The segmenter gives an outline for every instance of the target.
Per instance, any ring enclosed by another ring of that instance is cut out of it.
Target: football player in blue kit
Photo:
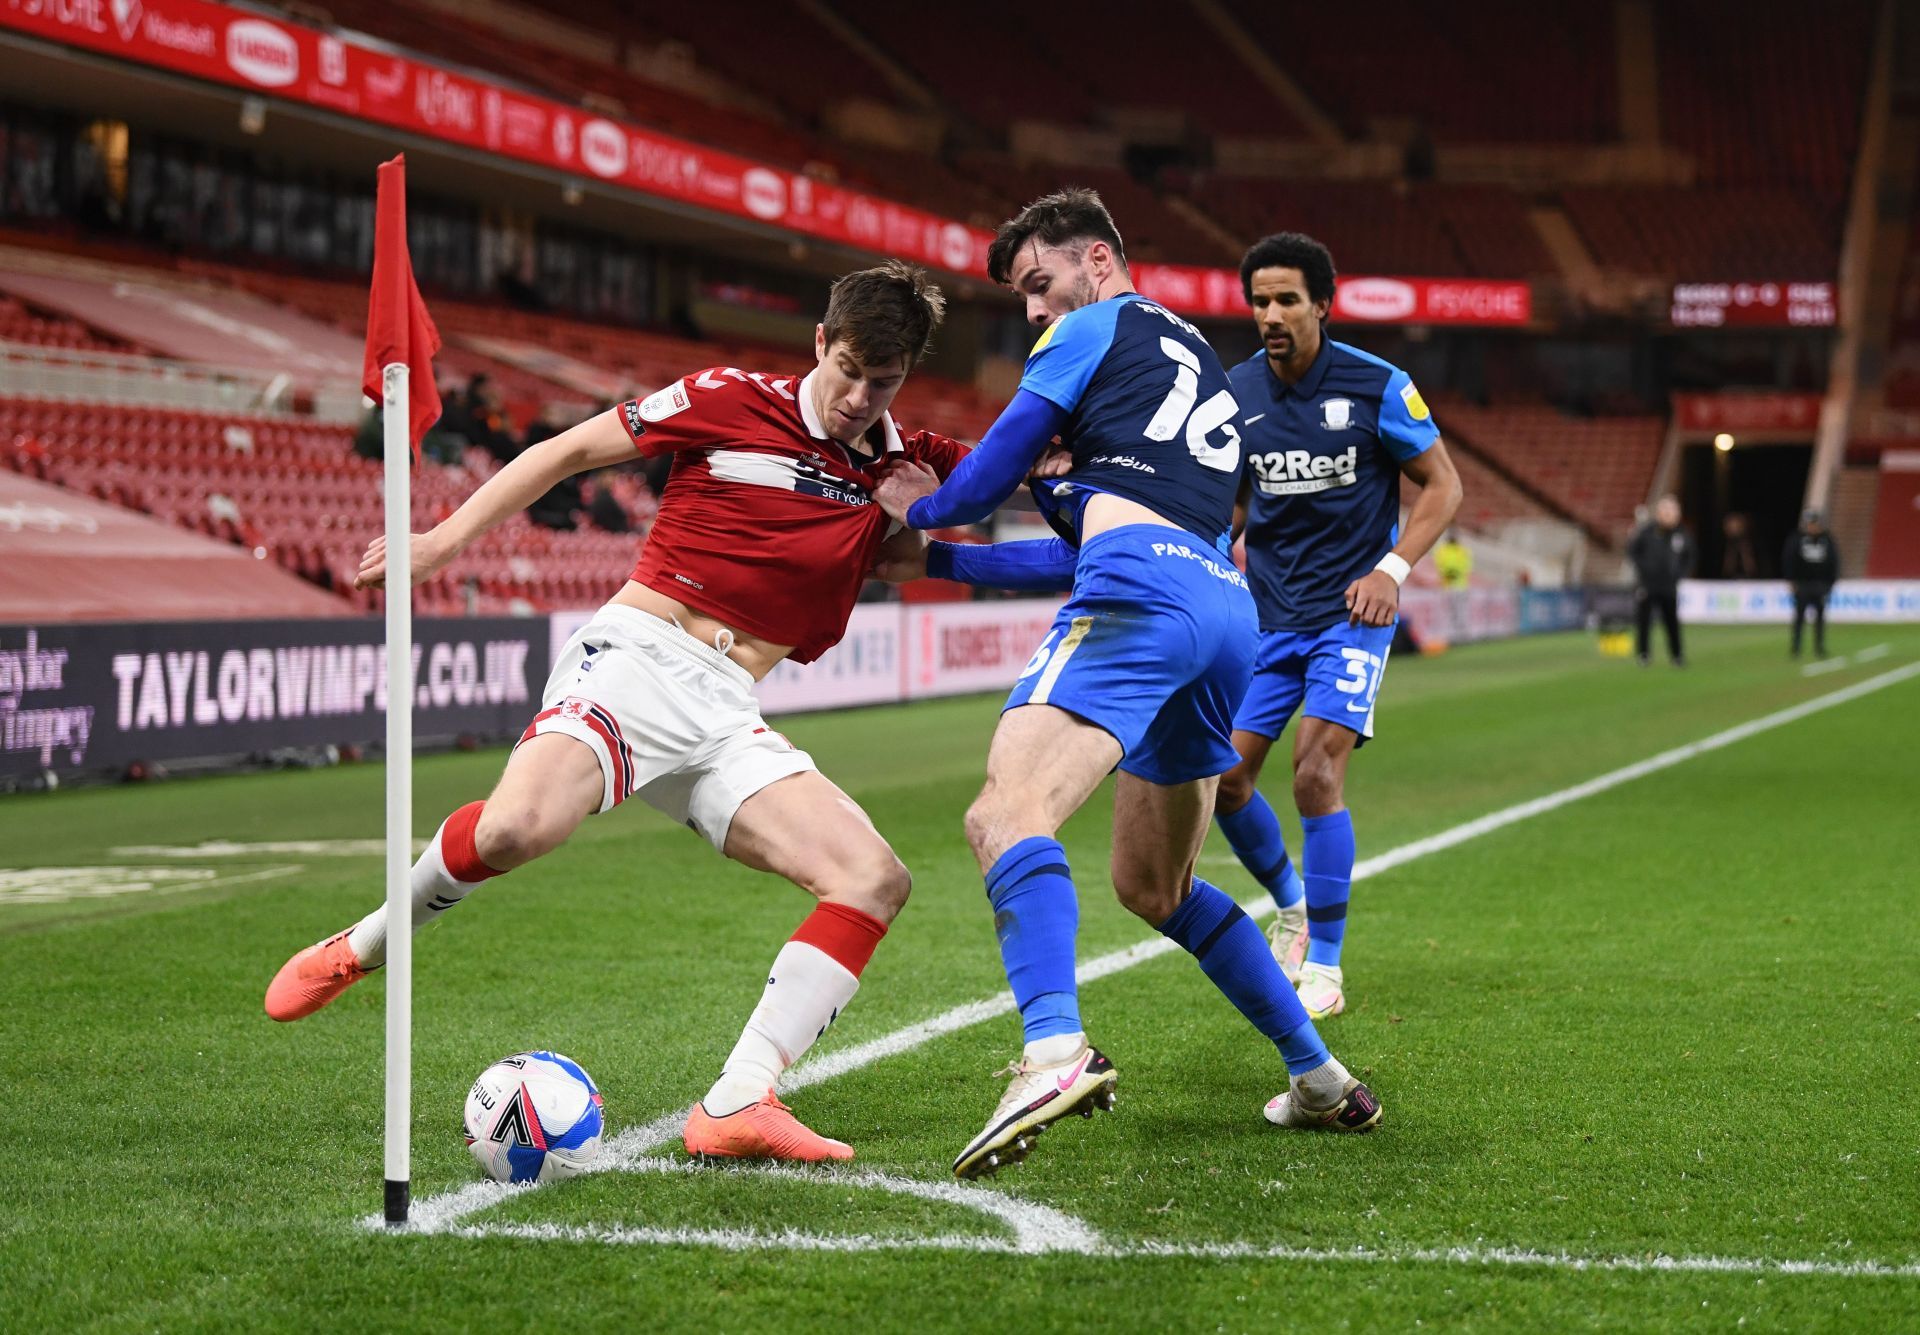
[[[1324,245],[1295,232],[1266,237],[1247,250],[1239,272],[1264,348],[1229,372],[1244,437],[1244,513],[1247,568],[1259,614],[1260,644],[1253,681],[1234,719],[1232,741],[1240,759],[1221,780],[1216,818],[1241,863],[1270,891],[1280,911],[1269,931],[1270,947],[1314,1020],[1341,1013],[1345,1006],[1341,953],[1356,844],[1342,789],[1350,756],[1373,733],[1375,705],[1397,617],[1400,584],[1453,521],[1462,488],[1427,406],[1406,373],[1372,355],[1326,337],[1325,324],[1336,288],[1333,261]],[[1269,750],[1297,711],[1291,786],[1303,829],[1301,873],[1288,860],[1276,814],[1256,785]],[[1422,488],[1401,533],[1399,480],[1403,474]]]
[[[1227,553],[1242,458],[1239,408],[1217,357],[1193,325],[1134,292],[1117,229],[1094,191],[1068,190],[1037,200],[1000,228],[989,252],[989,274],[1023,298],[1029,322],[1042,329],[1012,403],[943,485],[913,463],[896,465],[874,496],[894,517],[922,531],[983,520],[1018,488],[1057,436],[1072,459],[1070,472],[1033,484],[1037,501],[1059,538],[979,547],[929,546],[925,569],[937,576],[1005,588],[1073,590],[1009,696],[989,751],[986,785],[965,816],[966,836],[984,874],[1006,972],[1022,1017],[1026,1046],[994,1115],[955,1160],[955,1174],[973,1178],[1025,1157],[1037,1133],[1063,1116],[1112,1104],[1114,1065],[1086,1039],[1075,983],[1076,890],[1056,832],[1117,766],[1111,875],[1121,903],[1195,956],[1205,974],[1283,1054],[1290,1084],[1265,1110],[1276,1124],[1364,1131],[1379,1121],[1379,1102],[1323,1045],[1258,928],[1230,897],[1192,874],[1212,813],[1218,776],[1237,762],[1229,735],[1258,647],[1253,597]]]

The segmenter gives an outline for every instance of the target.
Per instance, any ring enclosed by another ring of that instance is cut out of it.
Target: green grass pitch
[[[1384,1126],[1366,1138],[1279,1132],[1259,1117],[1284,1068],[1180,952],[1157,955],[1083,987],[1088,1028],[1121,1070],[1116,1113],[1054,1129],[1029,1162],[979,1189],[952,1189],[946,1165],[991,1109],[1019,1031],[1004,1013],[806,1086],[791,1098],[809,1122],[858,1146],[853,1172],[686,1169],[675,1138],[634,1165],[493,1202],[439,1235],[389,1237],[362,1224],[379,1208],[383,983],[376,977],[306,1023],[278,1027],[260,1012],[263,986],[287,954],[362,914],[379,896],[377,857],[295,851],[170,858],[138,847],[379,838],[382,806],[377,765],[0,799],[0,1029],[12,1061],[0,1199],[6,1330],[983,1329],[1838,1328],[1920,1328],[1920,677],[1914,676],[1370,876],[1356,886],[1346,954],[1352,1009],[1322,1031],[1384,1099]],[[558,855],[486,887],[417,941],[414,1148],[416,1201],[432,1201],[477,1179],[457,1130],[472,1076],[500,1055],[538,1045],[570,1053],[596,1075],[621,1142],[703,1093],[806,902],[792,887],[722,862],[694,836],[634,806],[590,822]],[[1585,635],[1544,637],[1392,663],[1381,697],[1380,738],[1357,756],[1348,787],[1363,859],[1920,661],[1920,628],[1837,628],[1835,648],[1868,657],[1810,677],[1786,659],[1784,630],[1695,630],[1688,671],[1603,660]],[[792,719],[784,728],[862,802],[917,876],[914,897],[817,1059],[1005,990],[980,883],[959,835],[997,705],[978,698]],[[1152,939],[1105,887],[1105,795],[1063,831],[1083,894],[1082,961]],[[493,782],[500,752],[423,759],[415,771],[419,835]],[[52,897],[39,867],[193,868],[147,891]],[[1214,835],[1202,869],[1246,902],[1258,893]],[[1286,810],[1284,766],[1264,786]]]

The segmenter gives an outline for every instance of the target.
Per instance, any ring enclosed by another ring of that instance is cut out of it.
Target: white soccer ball
[[[488,1177],[501,1182],[543,1182],[584,1172],[599,1154],[603,1131],[602,1096],[583,1068],[565,1056],[549,1051],[530,1051],[505,1058],[483,1071],[467,1095],[463,1117],[466,1143]]]

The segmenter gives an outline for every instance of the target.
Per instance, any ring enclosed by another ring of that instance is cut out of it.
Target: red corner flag
[[[410,409],[409,436],[416,459],[424,433],[441,416],[441,404],[430,361],[442,342],[415,283],[407,245],[404,154],[378,167],[375,244],[362,391],[377,404],[382,401],[382,367],[401,361],[410,367]]]

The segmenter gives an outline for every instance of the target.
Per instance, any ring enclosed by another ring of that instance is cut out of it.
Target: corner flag
[[[386,587],[386,785],[385,856],[387,921],[397,925],[390,935],[387,958],[384,1171],[384,1217],[391,1226],[406,1223],[410,1205],[411,965],[412,759],[411,466],[426,430],[441,414],[430,359],[441,343],[415,284],[406,242],[404,160],[400,156],[379,166],[374,261],[362,389],[383,406]]]
[[[420,295],[412,269],[407,243],[404,154],[378,167],[374,256],[362,389],[375,402],[383,401],[382,370],[396,362],[408,366],[412,402],[407,417],[409,441],[416,458],[426,430],[441,416],[441,404],[430,361],[441,346],[441,339]]]

